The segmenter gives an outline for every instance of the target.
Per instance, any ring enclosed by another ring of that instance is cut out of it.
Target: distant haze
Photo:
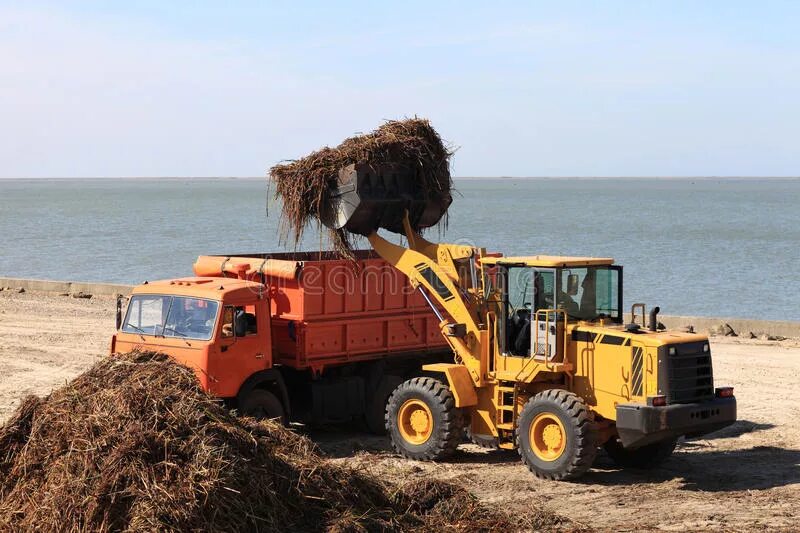
[[[263,176],[269,166],[376,127],[385,119],[424,115],[457,148],[453,173],[463,176],[800,176],[800,3],[787,1],[625,2],[303,2],[99,2],[95,1],[7,3],[0,2],[0,177]]]

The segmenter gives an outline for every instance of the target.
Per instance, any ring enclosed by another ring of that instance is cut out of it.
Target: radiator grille
[[[704,340],[700,342],[678,344],[662,347],[666,354],[668,380],[666,394],[668,403],[690,403],[708,400],[714,398],[712,363],[710,351],[704,352],[703,347],[707,344]],[[670,348],[675,348],[675,354],[669,354]]]

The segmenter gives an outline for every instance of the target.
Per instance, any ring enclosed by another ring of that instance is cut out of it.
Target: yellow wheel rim
[[[563,454],[566,447],[566,432],[562,423],[556,415],[551,413],[540,413],[534,419],[530,427],[529,434],[530,445],[535,455],[540,459],[546,461],[555,461]]]
[[[397,419],[397,424],[400,434],[404,440],[414,445],[419,445],[425,443],[430,437],[433,431],[433,416],[431,410],[423,401],[416,399],[410,399],[403,403],[398,412]]]

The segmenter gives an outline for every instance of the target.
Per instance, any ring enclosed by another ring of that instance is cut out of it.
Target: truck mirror
[[[225,306],[223,311],[222,324],[222,338],[229,338],[234,336],[234,308],[231,306]]]
[[[119,330],[122,324],[122,295],[117,295],[116,302],[116,329]]]
[[[578,274],[569,274],[567,280],[567,294],[571,296],[577,295],[579,288],[579,278]]]

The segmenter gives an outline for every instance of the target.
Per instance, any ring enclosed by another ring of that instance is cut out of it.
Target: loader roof
[[[489,257],[481,258],[482,263],[488,265],[522,266],[556,268],[561,267],[579,267],[594,266],[611,265],[615,262],[613,258],[582,257],[539,255],[534,256]]]

